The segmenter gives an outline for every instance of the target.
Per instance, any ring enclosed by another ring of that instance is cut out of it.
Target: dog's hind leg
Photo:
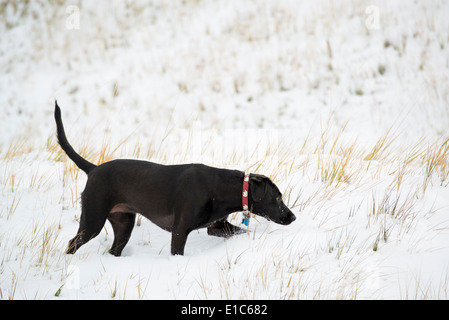
[[[114,240],[111,249],[108,251],[115,256],[120,256],[123,249],[129,241],[135,222],[136,214],[132,213],[123,213],[115,212],[109,214],[107,218],[111,224],[114,232]]]
[[[75,237],[69,241],[69,244],[66,253],[69,254],[74,254],[80,247],[99,234],[105,223],[109,212],[109,210],[106,204],[97,203],[93,203],[82,194],[82,211],[80,219],[80,225],[77,233]],[[98,200],[94,197],[92,197],[93,202],[94,201]]]
[[[91,227],[87,228],[83,228],[80,224],[80,226],[75,237],[70,240],[66,252],[68,254],[74,254],[79,248],[90,240],[97,236],[100,232],[103,226],[104,226],[104,221],[102,227],[97,227],[94,229]]]

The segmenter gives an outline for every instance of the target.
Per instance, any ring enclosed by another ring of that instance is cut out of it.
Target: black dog
[[[172,233],[171,253],[182,255],[188,235],[192,230],[207,227],[209,235],[226,237],[245,231],[225,221],[229,214],[242,210],[242,188],[245,174],[241,171],[221,169],[199,164],[173,165],[162,165],[146,161],[130,160],[114,160],[97,166],[89,162],[76,153],[67,140],[62,122],[60,109],[55,101],[55,114],[58,142],[71,160],[88,175],[86,186],[81,196],[82,208],[79,230],[74,238],[69,243],[67,253],[72,254],[84,244],[99,234],[107,218],[110,222],[114,232],[114,240],[109,253],[119,257],[129,239],[134,226],[136,213],[140,213],[160,227]],[[249,205],[252,212],[280,224],[287,225],[294,221],[297,217],[283,204],[281,192],[269,178],[256,174],[251,174],[248,181]]]

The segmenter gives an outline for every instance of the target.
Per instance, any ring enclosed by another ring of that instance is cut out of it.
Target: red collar
[[[244,218],[242,222],[244,224],[247,226],[249,225],[250,212],[248,204],[249,186],[249,174],[245,174],[244,181],[243,180],[242,198],[242,202],[243,214]]]

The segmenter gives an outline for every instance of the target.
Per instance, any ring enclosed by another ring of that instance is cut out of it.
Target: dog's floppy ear
[[[262,175],[256,174],[252,174],[250,175],[249,186],[250,184],[251,197],[254,202],[260,202],[265,196],[267,192],[269,178],[266,177]]]

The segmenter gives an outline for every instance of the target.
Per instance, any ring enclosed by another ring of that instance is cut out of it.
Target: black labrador
[[[171,255],[183,255],[188,234],[193,230],[206,227],[209,235],[226,237],[245,231],[227,222],[228,215],[234,212],[242,211],[242,187],[245,174],[241,171],[216,168],[201,164],[163,165],[145,161],[120,159],[107,162],[97,166],[84,159],[72,148],[67,139],[63,127],[60,108],[55,101],[55,115],[58,142],[67,155],[82,170],[88,174],[88,179],[84,190],[81,195],[82,208],[79,229],[75,237],[69,241],[67,253],[72,255],[84,244],[99,234],[108,218],[114,231],[114,240],[109,253],[119,257],[129,239],[134,226],[136,213],[141,214],[163,229],[172,233]],[[251,212],[283,225],[288,225],[297,218],[283,202],[281,192],[269,178],[258,174],[251,174],[249,178],[248,198]]]

